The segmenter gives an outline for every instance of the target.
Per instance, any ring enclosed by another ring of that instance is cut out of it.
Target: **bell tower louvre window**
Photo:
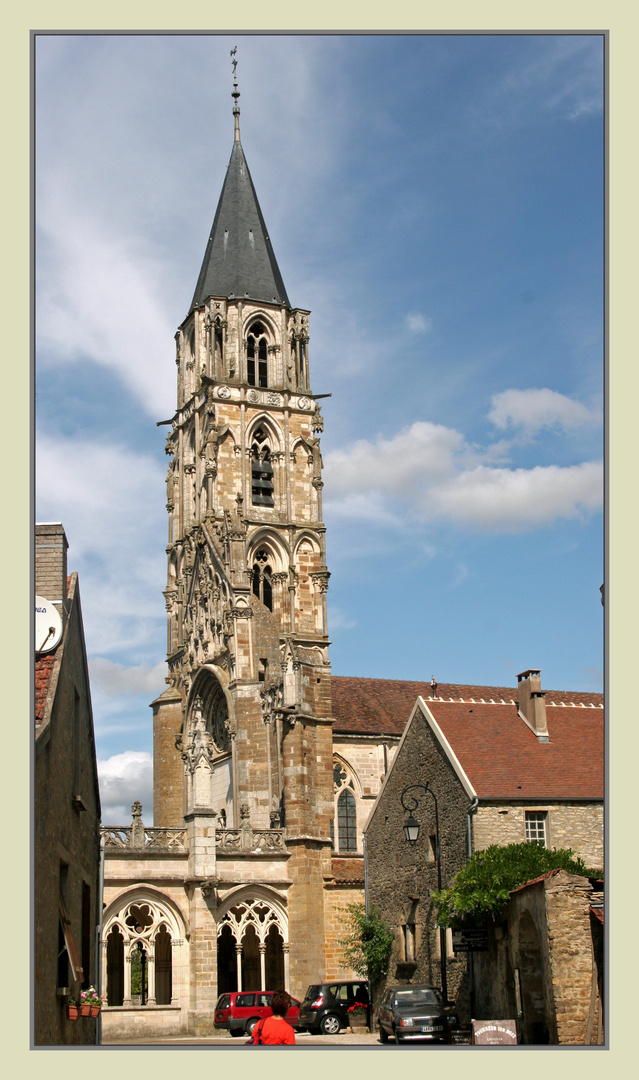
[[[253,386],[257,385],[261,388],[268,388],[267,353],[267,343],[264,326],[258,322],[251,327],[247,342],[247,377],[249,384]],[[257,371],[256,368],[256,358],[257,360]]]
[[[261,427],[255,433],[251,449],[252,485],[252,505],[274,507],[273,492],[274,488],[273,481],[273,467],[270,460],[270,452],[265,431]]]

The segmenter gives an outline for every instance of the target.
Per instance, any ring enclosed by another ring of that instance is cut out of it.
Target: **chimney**
[[[37,523],[35,539],[35,593],[53,603],[57,609],[64,624],[66,615],[67,585],[67,552],[68,544],[62,523]]]
[[[541,690],[540,669],[529,669],[517,675],[518,683],[518,709],[519,715],[535,734],[540,742],[549,742],[549,738],[546,717],[545,692]]]

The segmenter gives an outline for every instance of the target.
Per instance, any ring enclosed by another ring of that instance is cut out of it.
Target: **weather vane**
[[[232,96],[234,100],[233,112],[235,125],[234,138],[236,142],[240,141],[239,119],[240,111],[238,101],[240,94],[238,88],[236,72],[237,64],[236,56],[237,48],[237,44],[230,52],[232,62],[233,72],[234,88],[232,92]]]

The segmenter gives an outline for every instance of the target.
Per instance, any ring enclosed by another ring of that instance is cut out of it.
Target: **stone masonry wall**
[[[438,801],[441,849],[442,884],[445,888],[466,860],[466,816],[469,800],[422,714],[418,711],[408,727],[367,830],[369,904],[392,926],[395,936],[387,985],[411,982],[440,986],[440,966],[434,908],[430,898],[437,885],[437,870],[430,839],[435,833],[434,801],[430,796],[415,792],[420,804],[413,812],[421,827],[418,841],[413,846],[404,839],[403,824],[409,813],[401,806],[402,791],[409,785],[430,783]],[[447,966],[449,996],[455,999],[462,1014],[467,1011],[466,958],[450,959]],[[403,948],[403,923],[415,925],[416,951],[415,962],[407,966]]]
[[[353,979],[359,977],[348,965],[344,957],[341,942],[348,934],[349,924],[348,909],[350,905],[364,903],[364,890],[362,886],[349,885],[328,887],[325,891],[324,898],[324,915],[326,950],[326,979]]]
[[[525,811],[530,810],[541,810],[547,812],[547,847],[552,848],[570,848],[582,857],[588,867],[594,869],[602,869],[604,864],[603,837],[603,803],[575,804],[539,804],[522,806],[480,805],[472,817],[473,843],[474,850],[482,850],[494,844],[504,845],[525,842]]]

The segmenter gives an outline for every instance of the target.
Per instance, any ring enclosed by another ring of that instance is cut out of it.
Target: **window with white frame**
[[[543,811],[527,811],[525,814],[525,827],[526,841],[530,843],[535,843],[541,847],[546,847],[547,843],[547,834],[546,830],[547,820],[547,813]]]

